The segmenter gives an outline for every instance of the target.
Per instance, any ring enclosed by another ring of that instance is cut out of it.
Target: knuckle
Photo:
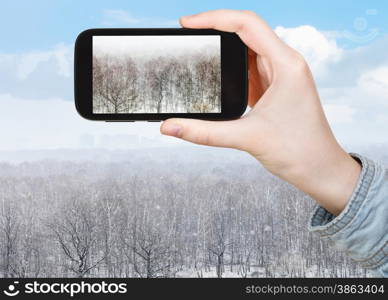
[[[302,54],[301,54],[295,50],[292,50],[287,60],[287,68],[288,72],[293,74],[294,75],[306,75],[310,73],[309,67],[305,59]]]
[[[191,124],[190,123],[185,126],[184,125],[182,139],[191,142],[195,144],[205,145],[209,145],[210,141],[210,139],[208,131],[203,128],[195,121]]]
[[[307,65],[307,64],[303,56],[303,55],[296,51],[294,51],[293,55],[293,59],[296,64],[301,67],[303,67]]]
[[[254,26],[254,22],[257,20],[258,16],[255,12],[247,10],[242,10],[244,11],[240,11],[242,18],[241,18],[237,28],[236,27],[236,31],[237,33],[242,31],[246,28],[250,26]]]
[[[201,145],[211,145],[211,138],[209,133],[205,131],[198,131],[194,138],[195,141],[194,142]]]
[[[248,10],[241,10],[242,13],[248,16],[253,17],[257,17],[257,15],[254,11]]]

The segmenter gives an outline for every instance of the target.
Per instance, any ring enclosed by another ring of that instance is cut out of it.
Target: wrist
[[[339,146],[327,152],[320,151],[316,153],[311,157],[307,157],[298,165],[284,173],[281,177],[312,197],[316,202],[334,215],[338,215],[345,207],[353,192],[358,180],[361,170],[361,165],[347,153]]]

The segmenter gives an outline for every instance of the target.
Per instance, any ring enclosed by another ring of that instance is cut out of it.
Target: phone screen
[[[93,60],[92,64],[93,108],[93,114],[175,113],[221,113],[221,37],[217,35],[182,35],[136,36],[93,36],[92,41]]]

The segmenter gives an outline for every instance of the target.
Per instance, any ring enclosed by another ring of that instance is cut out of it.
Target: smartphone
[[[236,34],[207,29],[188,29],[180,28],[160,29],[130,29],[89,29],[79,34],[75,44],[74,72],[75,106],[80,115],[88,120],[113,121],[158,121],[173,117],[195,118],[209,120],[227,120],[239,118],[245,111],[247,106],[247,48]]]

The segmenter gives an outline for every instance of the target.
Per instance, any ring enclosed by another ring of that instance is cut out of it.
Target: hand
[[[179,119],[175,118],[167,120],[161,125],[161,133],[173,136],[198,144],[213,146],[236,148],[248,152],[261,162],[266,169],[310,195],[322,206],[335,215],[339,214],[345,206],[356,184],[360,171],[360,165],[342,149],[333,135],[323,111],[312,75],[307,64],[301,55],[281,41],[269,26],[253,12],[246,11],[216,10],[180,18],[182,26],[190,28],[209,28],[236,33],[249,48],[249,105],[253,108],[240,119],[231,121],[206,121],[191,119]]]

